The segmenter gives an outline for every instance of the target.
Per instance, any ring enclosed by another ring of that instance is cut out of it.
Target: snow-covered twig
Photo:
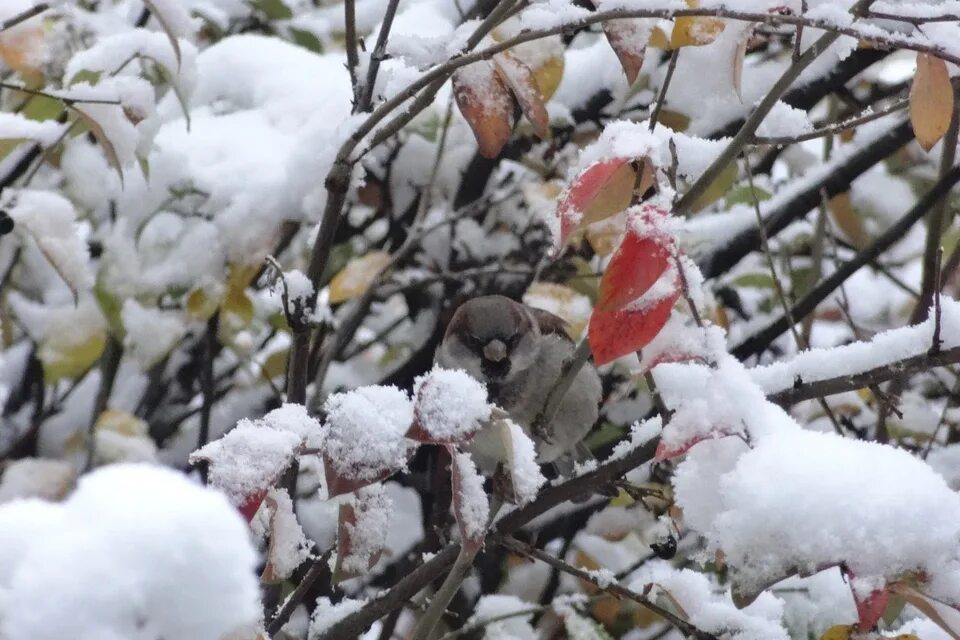
[[[0,23],[0,33],[30,19],[50,9],[50,3],[43,2],[23,11],[20,13]]]
[[[587,581],[603,591],[611,594],[618,598],[626,598],[635,602],[641,606],[660,616],[669,622],[686,637],[693,637],[699,640],[717,640],[716,636],[700,629],[668,610],[658,605],[643,595],[624,587],[615,581],[600,580],[595,573],[583,570],[510,536],[496,536],[495,541],[508,550],[545,563],[579,579]]]

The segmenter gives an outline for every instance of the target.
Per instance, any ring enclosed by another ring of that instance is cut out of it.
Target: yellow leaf
[[[567,324],[567,329],[572,338],[580,335],[588,322],[592,307],[588,297],[564,285],[553,283],[537,282],[531,285],[523,297],[523,302],[532,307],[548,311],[562,318]]]
[[[96,430],[110,431],[120,435],[134,437],[144,436],[148,434],[148,426],[146,422],[139,418],[131,414],[124,411],[112,409],[107,409],[100,414],[97,419],[95,425]]]
[[[670,49],[670,40],[662,27],[658,26],[652,30],[648,43],[648,46],[660,49]]]
[[[533,72],[537,85],[540,90],[542,101],[547,102],[554,95],[562,80],[565,66],[564,56],[562,54],[558,56],[550,56],[540,65],[533,68]]]
[[[946,133],[953,116],[954,106],[954,95],[946,64],[943,60],[920,52],[917,56],[917,71],[911,88],[909,100],[911,121],[917,141],[925,151],[929,151]]]
[[[261,368],[261,375],[265,381],[270,381],[285,374],[287,368],[287,364],[289,349],[284,349],[271,353],[266,359]]]
[[[247,265],[233,264],[228,267],[228,274],[225,293],[221,308],[222,313],[220,326],[222,337],[226,337],[235,332],[249,325],[253,318],[254,311],[252,302],[247,295],[245,290],[259,270],[260,264],[251,264]]]
[[[621,243],[626,229],[626,215],[617,215],[587,227],[585,231],[585,236],[591,247],[598,256],[605,257],[611,255]]]
[[[657,122],[662,125],[674,131],[681,132],[685,131],[689,127],[690,121],[690,117],[679,112],[664,109],[659,114]]]
[[[26,23],[0,33],[0,58],[9,66],[30,82],[40,82],[43,76],[44,48],[44,31],[42,23],[36,22],[31,25]]]
[[[381,251],[375,251],[358,258],[351,259],[343,269],[332,278],[329,288],[331,304],[337,304],[354,298],[364,293],[374,281],[381,271],[390,261],[390,255]]]
[[[223,295],[222,287],[206,286],[196,286],[188,292],[186,297],[185,308],[187,314],[190,319],[197,320],[206,321],[216,312],[222,301]]]
[[[692,206],[692,211],[698,211],[708,206],[726,195],[737,179],[738,173],[738,167],[736,162],[730,162],[699,197]]]
[[[75,379],[83,374],[94,365],[103,353],[107,338],[106,332],[101,329],[79,340],[59,332],[52,332],[43,339],[40,346],[38,355],[43,367],[45,383],[51,384],[61,379]]]
[[[825,631],[819,640],[849,640],[852,634],[856,629],[856,625],[834,625]]]
[[[712,43],[725,28],[725,23],[717,18],[705,16],[681,16],[675,20],[669,46],[674,49],[686,46],[702,46]],[[686,0],[687,5],[692,9],[698,8],[700,4],[699,0]]]
[[[850,192],[848,191],[831,198],[827,203],[827,207],[834,221],[856,248],[863,248],[868,244],[870,239],[864,227],[860,216],[853,207]]]

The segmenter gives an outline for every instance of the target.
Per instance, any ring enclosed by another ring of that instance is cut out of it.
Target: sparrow
[[[469,300],[456,309],[434,358],[440,367],[462,370],[486,385],[490,401],[505,411],[535,442],[540,463],[553,463],[560,468],[573,465],[571,461],[590,455],[582,441],[597,420],[602,390],[598,372],[588,363],[583,366],[562,401],[554,419],[537,431],[533,430],[535,421],[543,409],[548,394],[559,378],[563,364],[574,353],[575,345],[566,331],[566,323],[558,316],[499,295],[488,295]],[[471,452],[478,466],[488,470],[504,459],[504,448],[493,428],[484,428],[471,440]]]

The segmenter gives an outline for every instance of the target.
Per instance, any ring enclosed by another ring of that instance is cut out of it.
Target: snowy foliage
[[[955,220],[960,4],[954,0],[535,0],[513,3],[446,0],[124,0],[76,1],[2,0],[0,9],[0,639],[86,638],[295,639],[476,636],[493,640],[547,638],[753,640],[947,639],[960,635],[960,384],[960,228]],[[451,322],[463,301],[491,294],[525,302],[517,313]],[[434,365],[440,343],[457,337],[465,364]],[[582,414],[586,436],[571,444],[558,432]],[[567,354],[548,372],[551,345]]]

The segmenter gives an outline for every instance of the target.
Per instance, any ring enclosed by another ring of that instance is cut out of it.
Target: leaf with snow
[[[269,540],[266,556],[266,563],[262,575],[262,581],[266,583],[278,583],[289,578],[294,572],[309,556],[310,546],[293,510],[293,504],[289,495],[285,490],[271,489],[264,499],[268,523],[266,529]]]
[[[173,2],[166,0],[143,0],[144,4],[158,21],[168,38],[176,57],[178,65],[182,64],[182,55],[178,38],[189,35],[193,30],[193,22],[187,10],[178,2]]]
[[[220,439],[209,443],[190,455],[190,463],[194,465],[203,462],[208,463],[208,479],[210,484],[222,490],[234,505],[241,509],[248,520],[253,517],[263,499],[293,462],[301,443],[301,437],[294,433],[274,429],[247,419],[242,419],[237,426]]]
[[[598,366],[642,349],[661,331],[669,318],[673,307],[680,295],[676,281],[671,278],[665,281],[662,276],[654,288],[658,290],[654,296],[646,295],[636,302],[615,311],[594,310],[588,328],[588,338],[594,361]]]
[[[586,168],[567,188],[561,195],[557,207],[557,215],[560,221],[559,247],[564,246],[575,229],[581,226],[602,220],[624,210],[629,206],[633,196],[637,173],[630,159],[621,157],[597,162]]]
[[[455,443],[471,438],[491,416],[491,406],[488,402],[487,391],[484,385],[462,370],[451,370],[435,367],[432,371],[416,378],[414,385],[414,421],[406,437],[422,442],[433,443]]]
[[[323,448],[328,493],[330,497],[343,494],[384,479],[404,467],[418,445],[405,437],[413,422],[414,414],[413,406],[407,394],[396,387],[378,386],[366,386],[355,390],[330,396],[324,404],[328,433]]]
[[[544,140],[550,137],[549,117],[543,101],[541,90],[531,69],[508,50],[495,55],[493,60],[496,71],[510,89],[525,115],[531,123],[537,136]]]
[[[666,213],[650,208],[650,217],[641,225],[628,223],[626,233],[620,245],[613,255],[601,279],[596,308],[602,311],[614,311],[624,307],[640,297],[650,289],[671,265],[673,255],[677,250],[672,236],[659,228],[660,220],[666,217]]]
[[[458,69],[452,76],[454,96],[462,115],[472,129],[482,156],[495,159],[512,134],[514,122],[514,100],[507,85],[490,61],[480,61]]]
[[[505,455],[505,471],[511,484],[509,497],[520,506],[525,505],[535,499],[540,489],[546,481],[537,462],[537,454],[535,444],[522,427],[508,417],[498,417],[492,425],[497,430]]]
[[[489,500],[483,486],[483,478],[479,473],[469,453],[458,452],[453,447],[449,447],[451,458],[451,476],[453,508],[463,544],[474,550],[479,549],[482,545],[490,515],[489,508]]]
[[[393,517],[393,503],[387,495],[382,484],[378,483],[360,489],[348,500],[340,504],[338,525],[336,566],[334,570],[334,578],[336,582],[365,574],[376,564],[383,550]]]

